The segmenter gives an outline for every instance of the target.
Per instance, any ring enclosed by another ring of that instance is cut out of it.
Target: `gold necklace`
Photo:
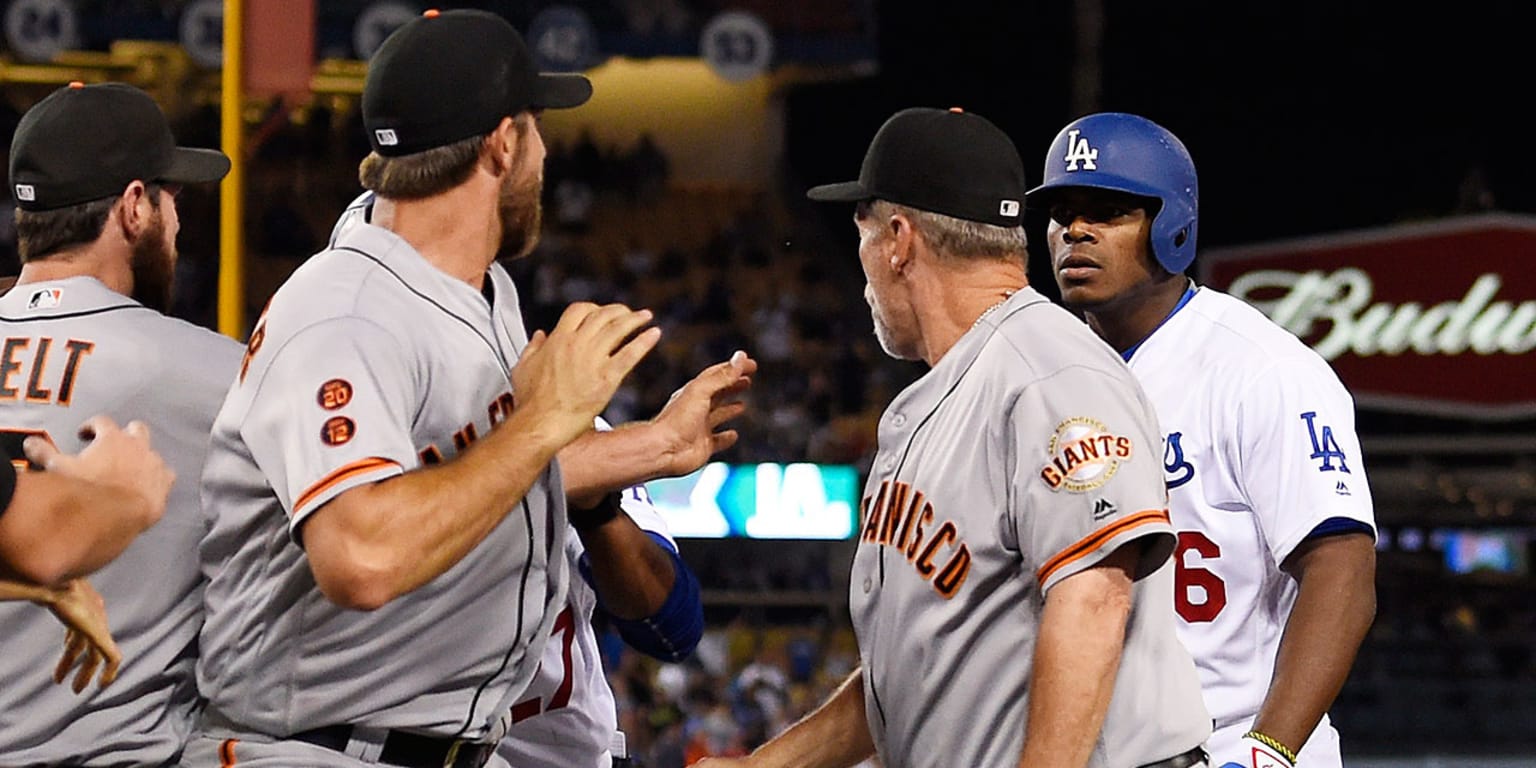
[[[1004,304],[1010,298],[1016,293],[1016,290],[1008,290],[1004,292],[1002,299],[990,306],[980,314],[972,326],[973,329],[980,325],[981,321]]]

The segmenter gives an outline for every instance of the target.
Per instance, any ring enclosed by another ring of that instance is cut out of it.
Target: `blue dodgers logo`
[[[1306,423],[1312,448],[1311,459],[1322,459],[1318,468],[1320,472],[1340,471],[1349,475],[1350,471],[1345,462],[1347,457],[1334,436],[1330,426],[1316,424],[1316,411],[1309,411],[1300,414],[1300,418]],[[1337,459],[1337,467],[1333,464]]]
[[[1166,487],[1171,490],[1181,486],[1193,479],[1195,472],[1194,467],[1185,457],[1183,448],[1181,444],[1182,432],[1172,432],[1167,435],[1165,439],[1164,463]]]
[[[1082,493],[1101,487],[1113,477],[1120,463],[1131,458],[1134,445],[1129,437],[1114,434],[1100,421],[1086,417],[1073,417],[1060,423],[1050,441],[1048,463],[1041,469],[1040,476],[1052,491],[1066,490],[1070,492]]]

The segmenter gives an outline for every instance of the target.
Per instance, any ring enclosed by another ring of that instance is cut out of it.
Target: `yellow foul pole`
[[[231,168],[220,187],[220,257],[218,299],[218,321],[221,333],[243,341],[245,332],[245,295],[243,275],[243,186],[244,156],[242,142],[243,104],[243,0],[224,0],[222,85],[221,92],[221,140],[223,152],[230,158]]]

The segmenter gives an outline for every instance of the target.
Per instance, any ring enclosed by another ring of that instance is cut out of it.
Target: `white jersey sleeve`
[[[409,430],[414,415],[411,404],[420,400],[409,377],[383,374],[388,371],[412,371],[412,361],[400,359],[400,345],[388,332],[359,317],[328,319],[300,331],[272,354],[269,364],[259,371],[260,381],[245,383],[256,388],[240,434],[290,516],[290,531],[296,531],[307,515],[347,489],[400,474],[419,463]]]
[[[1066,368],[1022,392],[1008,416],[1014,426],[1016,459],[1008,515],[1025,561],[1045,591],[1065,577],[1094,565],[1125,543],[1146,536],[1156,537],[1137,573],[1138,578],[1157,569],[1172,553],[1174,540],[1166,508],[1166,495],[1158,453],[1158,429],[1152,410],[1128,374],[1118,378],[1088,367]]]
[[[1237,487],[1254,514],[1274,562],[1279,565],[1311,531],[1328,518],[1345,518],[1375,528],[1370,492],[1355,424],[1354,402],[1332,371],[1311,359],[1278,359],[1269,370],[1251,380],[1234,416],[1236,428],[1223,431],[1230,441],[1228,461],[1237,476]]]

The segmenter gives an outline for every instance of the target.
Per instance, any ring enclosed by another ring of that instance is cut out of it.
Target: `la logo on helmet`
[[[1068,152],[1065,158],[1066,163],[1066,170],[1070,172],[1079,170],[1078,163],[1082,162],[1082,169],[1089,170],[1096,170],[1096,161],[1099,150],[1091,148],[1087,139],[1080,137],[1080,130],[1073,129],[1068,132]]]

